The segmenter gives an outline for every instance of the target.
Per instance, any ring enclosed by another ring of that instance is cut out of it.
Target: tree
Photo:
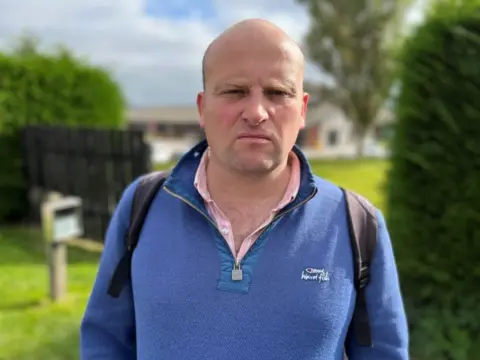
[[[313,92],[314,102],[329,101],[338,106],[353,123],[357,142],[357,156],[363,156],[363,144],[365,136],[383,104],[392,84],[393,76],[392,47],[399,21],[399,9],[404,7],[408,2],[396,0],[297,0],[297,2],[307,7],[312,23],[305,40],[308,56],[320,69],[324,73],[333,80],[333,87],[307,83],[306,88]]]

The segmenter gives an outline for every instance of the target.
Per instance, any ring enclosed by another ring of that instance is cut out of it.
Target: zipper
[[[217,225],[212,219],[196,206],[189,201],[183,197],[175,193],[164,186],[163,189],[168,193],[178,199],[184,202],[196,210],[201,214],[212,224],[219,234],[221,234],[221,232]],[[230,252],[234,260],[234,265],[232,271],[232,281],[241,281],[243,278],[243,273],[241,267],[241,260],[234,256],[234,255],[230,249]],[[285,211],[278,214],[273,218],[271,223],[276,220],[295,209],[301,206],[310,200],[317,192],[316,187],[309,196],[304,200],[293,207]],[[257,243],[256,241],[246,253],[242,259],[246,257],[250,253]],[[261,232],[258,237],[259,239],[269,226],[266,226]]]
[[[183,197],[175,193],[164,186],[163,189],[168,193],[178,199],[184,202],[196,210],[206,218],[214,227],[223,238],[224,238],[217,224],[208,216],[204,212],[194,205],[189,201]],[[233,281],[241,281],[243,278],[243,273],[240,267],[240,263],[234,255],[231,250],[229,246],[228,246],[233,259],[234,259],[234,264],[231,275]]]
[[[283,212],[278,213],[272,220],[270,224],[279,219],[279,218],[292,211],[303,205],[311,199],[312,199],[315,194],[317,193],[317,189],[315,188],[309,196],[301,202],[297,204],[291,208]],[[258,243],[258,240],[249,248],[244,256],[245,257],[255,248]],[[257,239],[260,239],[263,234],[267,229],[269,225],[262,230]],[[240,267],[240,262],[238,262],[236,266]]]
[[[203,215],[215,228],[221,235],[221,232],[216,223],[208,216],[201,210],[186,199],[179,195],[178,195],[170,190],[166,187],[164,185],[163,190],[164,190],[171,195],[180,200],[186,203]]]

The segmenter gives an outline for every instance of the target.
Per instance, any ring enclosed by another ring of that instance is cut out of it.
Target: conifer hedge
[[[392,165],[388,177],[387,196],[389,229],[394,243],[404,295],[411,324],[411,342],[413,355],[420,360],[470,360],[478,357],[480,348],[480,47],[480,7],[478,1],[461,4],[449,1],[440,3],[417,30],[407,40],[401,56],[400,80],[402,85],[395,109],[397,121],[392,146]]]
[[[18,219],[25,215],[27,186],[22,171],[22,160],[19,135],[20,129],[29,124],[46,124],[114,128],[121,126],[124,119],[124,99],[119,86],[108,72],[101,68],[92,66],[73,56],[66,50],[62,50],[55,54],[41,54],[28,43],[20,45],[21,51],[8,54],[0,54],[0,223]]]

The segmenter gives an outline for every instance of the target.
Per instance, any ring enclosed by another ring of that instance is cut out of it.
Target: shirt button
[[[221,231],[224,235],[228,234],[228,232],[229,232],[227,228],[222,228]]]

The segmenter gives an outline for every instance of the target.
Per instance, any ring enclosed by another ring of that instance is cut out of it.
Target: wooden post
[[[57,301],[62,299],[65,295],[67,291],[67,279],[68,275],[67,268],[67,245],[64,241],[63,243],[58,242],[54,242],[49,245],[48,258],[49,276],[50,284],[49,288],[50,292],[50,297],[52,301]]]
[[[49,275],[49,293],[51,300],[55,302],[61,300],[65,295],[67,291],[68,262],[67,261],[67,240],[73,237],[81,235],[83,231],[80,213],[81,203],[80,198],[70,197],[63,198],[57,194],[49,196],[42,206],[42,223],[43,235],[45,243]]]

